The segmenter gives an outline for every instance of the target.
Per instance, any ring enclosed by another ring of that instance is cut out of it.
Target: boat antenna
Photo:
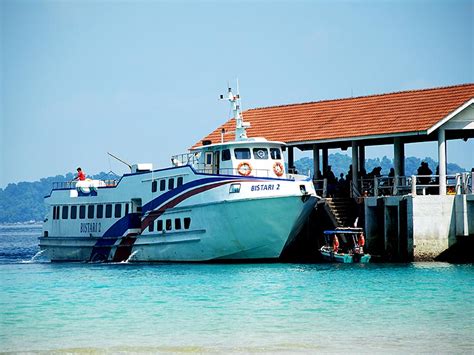
[[[250,123],[243,121],[241,109],[240,95],[237,88],[237,93],[235,96],[232,92],[232,88],[228,87],[227,97],[224,97],[224,95],[220,95],[220,100],[226,100],[230,102],[232,111],[233,111],[233,115],[236,121],[235,138],[236,141],[243,140],[247,139],[246,129],[250,127]],[[238,87],[238,81],[237,84]]]
[[[106,153],[120,162],[126,165],[130,168],[130,171],[132,171],[132,165],[127,162],[121,159],[109,152]]]

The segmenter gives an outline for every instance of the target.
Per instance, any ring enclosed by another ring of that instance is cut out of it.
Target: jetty
[[[461,242],[468,240],[471,244],[474,239],[474,169],[453,175],[447,175],[447,156],[448,142],[454,140],[466,141],[474,138],[474,83],[453,86],[407,91],[376,95],[249,109],[243,112],[244,119],[252,125],[247,131],[252,137],[264,136],[269,139],[286,143],[289,169],[294,170],[294,150],[312,151],[314,166],[313,182],[322,199],[317,212],[312,215],[303,230],[307,239],[328,225],[334,227],[352,225],[356,219],[365,230],[367,250],[387,261],[433,260]],[[436,142],[439,166],[434,173],[406,176],[405,171],[405,149],[407,145],[420,142]],[[328,153],[330,149],[350,150],[352,157],[347,191],[344,196],[336,196],[334,184],[320,173],[328,171]],[[378,174],[368,177],[365,171],[365,147],[392,144],[394,157],[393,172],[389,177]],[[235,121],[231,119],[202,139],[203,141],[220,142],[225,139],[225,133],[235,130]],[[474,155],[473,151],[466,150],[465,154]]]

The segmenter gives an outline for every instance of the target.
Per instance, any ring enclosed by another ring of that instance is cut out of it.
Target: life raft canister
[[[238,166],[238,168],[237,169],[239,174],[243,176],[248,176],[252,172],[252,168],[250,164],[246,162],[241,162]]]
[[[339,241],[337,236],[335,234],[333,242],[333,251],[336,252],[338,251],[339,247]]]
[[[284,171],[283,164],[279,162],[275,162],[273,166],[273,170],[276,176],[280,177],[282,176]]]

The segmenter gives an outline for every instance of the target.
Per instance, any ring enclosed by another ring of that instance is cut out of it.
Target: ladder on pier
[[[361,208],[362,207],[357,204],[353,198],[338,197],[338,198],[325,198],[324,208],[329,218],[335,227],[350,227],[354,226],[355,220],[359,217],[358,226],[361,227],[363,217],[358,215]]]

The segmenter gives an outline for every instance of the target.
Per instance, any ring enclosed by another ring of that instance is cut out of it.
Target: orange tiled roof
[[[287,143],[298,142],[308,142],[335,139],[414,132],[424,132],[441,120],[464,103],[474,97],[474,83],[429,89],[407,91],[385,94],[278,106],[250,109],[243,113],[244,121],[251,123],[251,127],[247,131],[249,137],[264,137],[269,140],[282,141]],[[235,120],[231,119],[204,138],[216,143],[220,141],[220,132],[223,127],[228,133],[226,137],[231,137],[235,128]],[[198,142],[196,146],[202,144]]]

